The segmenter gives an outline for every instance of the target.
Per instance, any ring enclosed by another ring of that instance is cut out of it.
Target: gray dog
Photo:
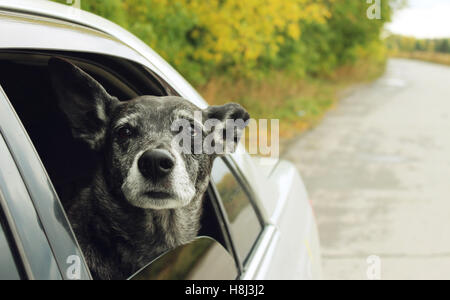
[[[175,147],[173,141],[177,134],[187,134],[191,138],[211,134],[217,139],[224,135],[224,126],[212,126],[209,130],[204,126],[207,119],[215,119],[224,124],[225,120],[242,120],[247,123],[249,115],[241,106],[234,104],[215,106],[202,110],[183,98],[145,96],[122,103],[116,98],[108,94],[100,84],[82,70],[67,61],[53,57],[49,62],[52,83],[58,97],[59,106],[69,122],[74,137],[87,143],[93,151],[101,154],[93,181],[89,187],[79,192],[68,209],[68,215],[94,279],[125,279],[144,266],[162,252],[188,242],[195,238],[199,230],[203,196],[208,186],[213,160],[220,154],[188,153],[184,147]],[[172,123],[178,120],[186,121],[191,126],[186,130],[174,130]],[[200,120],[193,117],[196,111],[202,112]],[[235,129],[238,134],[242,132],[244,125]],[[215,139],[212,144],[223,142]],[[240,139],[234,138],[234,144]]]

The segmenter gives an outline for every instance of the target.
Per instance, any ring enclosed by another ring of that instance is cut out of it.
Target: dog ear
[[[220,106],[211,106],[205,110],[206,119],[204,123],[206,131],[208,132],[208,138],[205,140],[208,154],[222,154],[234,152],[241,138],[245,128],[248,124],[250,117],[248,113],[241,105],[234,103],[231,103]]]
[[[110,114],[114,106],[119,103],[118,99],[109,95],[103,87],[94,79],[86,73],[68,61],[58,58],[51,58],[48,63],[49,67],[51,81],[57,96],[59,106],[67,118],[70,124],[74,138],[80,139],[88,143],[93,150],[100,150],[103,145]]]

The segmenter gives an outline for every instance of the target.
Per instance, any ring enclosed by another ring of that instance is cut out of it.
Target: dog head
[[[213,106],[203,110],[181,97],[166,97],[144,96],[122,103],[116,98],[108,94],[100,84],[85,72],[67,61],[56,58],[51,58],[49,65],[52,82],[58,98],[59,105],[69,122],[74,137],[87,143],[93,151],[101,152],[104,158],[103,167],[105,178],[113,191],[120,194],[133,206],[145,209],[170,209],[183,207],[201,198],[208,185],[213,160],[229,150],[233,151],[249,118],[248,114],[239,104],[229,104],[222,106]],[[226,125],[230,120],[239,121],[231,128]],[[222,151],[213,151],[218,145],[224,147]],[[233,132],[230,136],[228,128]]]

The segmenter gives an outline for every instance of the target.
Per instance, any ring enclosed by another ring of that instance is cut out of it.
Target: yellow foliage
[[[380,40],[380,33],[384,23],[390,20],[390,3],[400,0],[382,1],[382,10],[383,20],[377,21],[370,20],[366,17],[367,1],[329,0],[107,0],[82,0],[83,9],[99,14],[121,25],[136,35],[160,54],[194,84],[203,84],[215,76],[224,75],[230,79],[243,78],[260,79],[274,71],[281,70],[300,76],[328,75],[341,65],[355,62],[360,58],[376,56],[375,60],[380,61],[386,56]],[[415,46],[411,41],[404,41],[410,48]],[[66,0],[52,0],[62,2]]]
[[[217,64],[230,60],[241,65],[243,70],[268,52],[272,55],[276,55],[280,47],[287,38],[298,40],[301,34],[300,21],[323,23],[330,14],[326,6],[319,1],[307,0],[286,0],[282,1],[276,0],[229,0],[225,1],[213,0],[206,1],[202,0],[177,0],[198,16],[198,26],[206,29],[206,36],[202,36],[199,30],[192,31],[191,37],[195,39],[201,39],[202,47],[197,48],[193,54],[194,58],[206,61],[212,60]]]

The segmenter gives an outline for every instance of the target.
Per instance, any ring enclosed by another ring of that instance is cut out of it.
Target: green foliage
[[[268,76],[274,71],[285,71],[301,77],[328,75],[341,66],[354,63],[361,59],[372,59],[380,63],[385,57],[384,46],[380,40],[380,36],[383,26],[391,17],[391,4],[401,0],[381,1],[381,20],[370,20],[366,13],[369,6],[366,1],[328,0],[201,0],[81,0],[83,9],[104,17],[122,26],[133,33],[152,47],[192,82],[197,85],[202,85],[214,77],[223,76],[230,78],[260,78]],[[64,4],[66,0],[52,0]]]
[[[417,38],[398,35],[392,35],[387,38],[387,45],[388,49],[395,53],[396,52],[413,52],[420,51],[433,53],[450,53],[450,39],[446,38],[436,39],[417,39]]]

